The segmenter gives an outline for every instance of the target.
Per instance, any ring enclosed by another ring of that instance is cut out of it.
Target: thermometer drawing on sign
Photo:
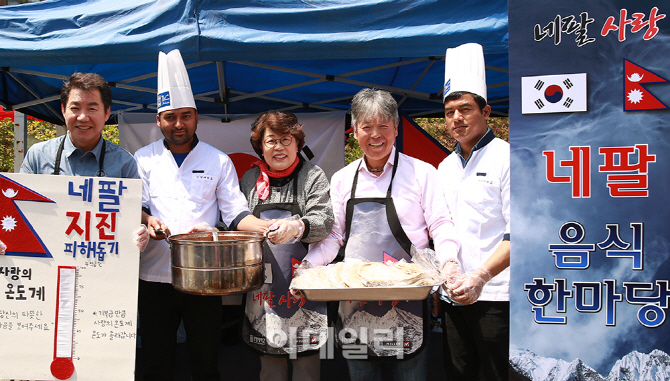
[[[77,269],[73,266],[58,266],[58,276],[56,308],[56,327],[54,349],[54,358],[50,367],[52,375],[60,380],[65,380],[71,377],[74,372],[74,365],[72,359],[73,355],[74,337],[74,318],[75,312]]]

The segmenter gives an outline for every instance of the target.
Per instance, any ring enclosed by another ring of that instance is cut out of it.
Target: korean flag
[[[582,112],[587,111],[587,77],[586,73],[575,73],[577,74],[553,75],[526,77],[522,77],[522,114],[548,113],[571,112]]]

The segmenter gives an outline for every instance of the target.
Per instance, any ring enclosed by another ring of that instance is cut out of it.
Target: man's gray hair
[[[384,90],[373,89],[369,88],[364,88],[357,93],[353,98],[351,105],[351,112],[352,124],[356,130],[358,121],[364,123],[376,118],[381,122],[386,122],[390,120],[394,121],[394,128],[399,122],[398,107],[397,103],[390,93]]]

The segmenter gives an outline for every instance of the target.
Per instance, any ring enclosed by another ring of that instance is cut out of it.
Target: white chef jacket
[[[479,268],[493,254],[505,236],[510,234],[510,148],[509,143],[494,137],[487,145],[472,151],[464,169],[461,157],[456,153],[452,153],[438,166],[438,173],[447,203],[452,214],[461,244],[461,248],[458,257],[465,273]],[[491,301],[509,301],[509,284],[510,272],[509,267],[486,283],[478,300]]]
[[[430,236],[434,241],[435,250],[442,263],[450,258],[455,259],[460,245],[447,205],[438,188],[437,171],[432,165],[400,153],[398,158],[399,164],[393,183],[392,196],[400,223],[410,241],[419,249],[428,247]],[[310,246],[310,250],[305,259],[316,265],[325,265],[331,262],[336,256],[340,247],[344,245],[345,229],[346,205],[351,196],[353,180],[362,157],[332,175],[330,192],[334,215],[334,224],[331,232],[327,238]],[[360,166],[355,198],[385,197],[391,180],[395,151],[394,147],[381,175],[377,177],[370,172],[364,162]]]
[[[227,155],[215,148],[201,141],[190,151],[179,168],[171,152],[166,147],[162,139],[138,150],[134,156],[138,166],[138,171],[143,183],[142,206],[149,209],[152,215],[158,218],[166,224],[173,235],[184,233],[194,225],[205,222],[213,227],[219,220],[220,215],[227,226],[242,213],[249,213],[247,202],[240,190],[234,165]],[[154,282],[171,283],[171,260],[169,246],[165,240],[150,240],[140,259],[140,279]]]

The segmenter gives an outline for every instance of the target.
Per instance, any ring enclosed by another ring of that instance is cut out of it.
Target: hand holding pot
[[[153,216],[148,216],[146,223],[149,234],[152,239],[157,240],[161,240],[165,238],[170,235],[170,231],[168,227],[159,219]]]
[[[201,223],[200,223],[190,227],[186,233],[188,234],[198,232],[218,232],[218,228],[210,226],[207,222],[203,222]]]

